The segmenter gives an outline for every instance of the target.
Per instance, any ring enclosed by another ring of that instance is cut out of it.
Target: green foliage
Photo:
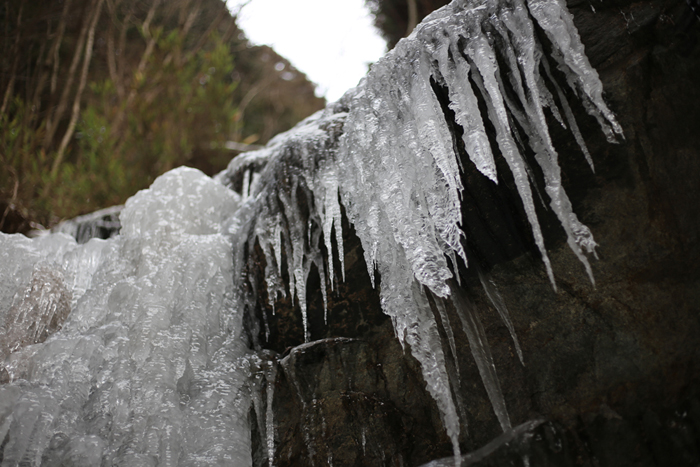
[[[126,126],[115,149],[119,156],[128,162],[130,179],[137,179],[142,187],[151,182],[155,175],[191,161],[195,149],[199,146],[223,145],[234,130],[236,107],[234,93],[237,83],[230,78],[233,68],[233,57],[228,46],[216,38],[210,49],[203,49],[180,67],[174,60],[165,63],[164,57],[182,55],[181,43],[173,33],[161,37],[158,42],[157,53],[152,56],[149,65],[141,76],[135,76],[134,81],[138,82],[137,95],[141,96],[129,110]],[[102,102],[109,102],[116,97],[113,84],[108,79],[103,86],[104,92]],[[107,118],[113,109],[110,105],[103,105],[94,110]]]
[[[79,85],[85,48],[80,42],[93,11],[99,11],[99,0],[27,3],[22,0],[7,0],[0,9],[0,19],[8,39],[0,44],[0,102],[0,217],[7,206],[23,217],[49,227],[60,220],[123,202],[163,172],[180,165],[190,165],[211,174],[221,171],[235,154],[224,147],[227,141],[264,144],[268,139],[324,106],[324,100],[315,97],[313,85],[269,47],[251,47],[221,0],[199,0],[197,10],[186,0],[121,0],[105,2],[94,30],[94,47],[84,90]],[[77,118],[73,103],[79,104]]]
[[[15,97],[8,111],[0,117],[0,163],[3,167],[0,171],[0,195],[11,204],[25,208],[23,214],[46,224],[54,222],[59,218],[70,216],[77,212],[90,210],[92,206],[116,204],[122,201],[120,194],[125,189],[134,189],[126,184],[124,163],[114,156],[105,158],[113,145],[105,136],[104,119],[100,119],[94,112],[89,110],[84,113],[80,126],[79,150],[72,152],[79,155],[64,163],[53,179],[50,174],[51,164],[55,157],[55,152],[47,152],[40,146],[43,139],[43,125],[36,130],[22,123],[28,119],[29,110],[21,99]],[[31,205],[31,211],[26,210],[27,205]]]
[[[71,146],[69,156],[53,179],[50,174],[50,165],[56,155],[42,151],[43,127],[33,129],[26,125],[28,111],[23,100],[18,97],[0,118],[0,145],[4,169],[1,173],[0,184],[7,192],[2,194],[5,199],[12,199],[12,188],[17,184],[23,189],[14,196],[13,202],[31,199],[35,217],[45,223],[53,223],[46,213],[62,218],[89,211],[95,207],[123,203],[125,198],[151,183],[157,175],[191,160],[194,147],[201,145],[222,147],[237,126],[234,93],[237,83],[230,77],[234,67],[233,56],[228,46],[218,39],[213,40],[211,47],[202,49],[180,67],[172,60],[164,63],[164,57],[183,54],[181,41],[173,33],[159,37],[157,48],[144,72],[133,80],[138,84],[137,95],[143,96],[130,108],[125,129],[117,135],[109,125],[116,111],[112,103],[117,99],[115,84],[109,79],[89,85],[95,98],[82,110],[76,133],[76,143]]]

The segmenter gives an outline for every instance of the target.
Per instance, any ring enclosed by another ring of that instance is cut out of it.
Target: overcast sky
[[[362,0],[252,0],[241,10],[238,23],[251,41],[258,45],[269,45],[278,53],[289,60],[297,69],[305,73],[311,81],[317,84],[317,95],[325,96],[329,102],[337,100],[348,89],[355,86],[367,71],[367,65],[374,62],[385,53],[386,43],[381,39],[371,23],[371,18]],[[227,0],[233,12],[245,0]]]

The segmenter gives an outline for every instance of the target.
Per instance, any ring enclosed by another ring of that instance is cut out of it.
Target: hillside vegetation
[[[122,202],[163,172],[185,163],[212,174],[221,170],[236,153],[224,147],[227,141],[259,145],[325,105],[324,100],[314,95],[314,85],[269,47],[251,46],[222,0],[67,0],[47,2],[6,1],[0,7],[0,53],[0,230],[8,232],[29,230],[29,219],[48,227],[63,219]]]

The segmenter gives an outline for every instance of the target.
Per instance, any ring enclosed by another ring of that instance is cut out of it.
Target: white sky
[[[381,39],[371,23],[371,18],[363,0],[251,0],[240,12],[238,24],[252,43],[259,45],[268,45],[292,63],[294,67],[306,74],[309,79],[317,84],[317,95],[326,97],[329,102],[335,101],[348,89],[355,86],[366,73],[368,64],[373,63],[385,53],[386,43]],[[227,0],[233,12],[245,0]]]

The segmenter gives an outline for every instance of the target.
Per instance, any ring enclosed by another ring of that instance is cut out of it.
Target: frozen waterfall
[[[259,376],[276,371],[262,364],[243,338],[243,319],[265,288],[270,299],[290,294],[298,300],[307,340],[307,279],[313,265],[320,272],[323,298],[345,274],[334,269],[334,258],[344,259],[341,219],[344,211],[360,239],[371,282],[379,289],[383,311],[391,317],[397,339],[415,356],[458,456],[460,423],[443,347],[455,352],[454,333],[464,331],[501,428],[509,430],[510,420],[479,314],[459,285],[458,265],[469,266],[463,234],[461,166],[471,164],[494,184],[500,180],[495,161],[502,156],[511,173],[552,286],[555,281],[536,212],[526,152],[532,153],[544,177],[550,207],[566,232],[569,246],[593,280],[586,254],[593,254],[596,244],[589,229],[577,220],[562,184],[557,152],[552,143],[544,109],[571,131],[588,163],[594,166],[565,96],[574,94],[612,142],[623,132],[602,98],[602,85],[587,59],[570,14],[561,0],[457,0],[431,15],[372,68],[368,76],[340,100],[269,142],[266,148],[237,157],[214,179],[186,167],[169,172],[130,199],[121,213],[121,234],[107,240],[93,239],[81,246],[61,232],[34,239],[0,234],[0,320],[4,323],[0,335],[0,438],[3,442],[3,465],[252,465],[248,414],[252,404],[263,406]],[[482,274],[482,285],[510,331],[522,359],[508,311],[495,286]],[[256,283],[249,263],[257,243],[266,261],[262,283]],[[451,328],[444,308],[455,307],[463,329]],[[274,414],[258,408],[258,415],[269,432]],[[272,460],[275,438],[267,435],[266,451]],[[443,346],[439,325],[451,341]],[[546,55],[540,40],[548,41]]]
[[[73,239],[61,233],[30,240],[17,235],[0,237],[4,267],[1,272],[3,289],[2,314],[7,325],[2,338],[5,377],[13,383],[0,385],[1,437],[10,436],[4,450],[3,465],[101,465],[152,465],[155,459],[159,465],[247,465],[251,463],[247,414],[250,401],[248,352],[240,338],[242,327],[232,283],[231,240],[221,232],[222,221],[239,206],[239,197],[200,172],[182,167],[163,175],[149,188],[132,197],[121,214],[121,235],[109,241],[94,239],[79,247]]]

